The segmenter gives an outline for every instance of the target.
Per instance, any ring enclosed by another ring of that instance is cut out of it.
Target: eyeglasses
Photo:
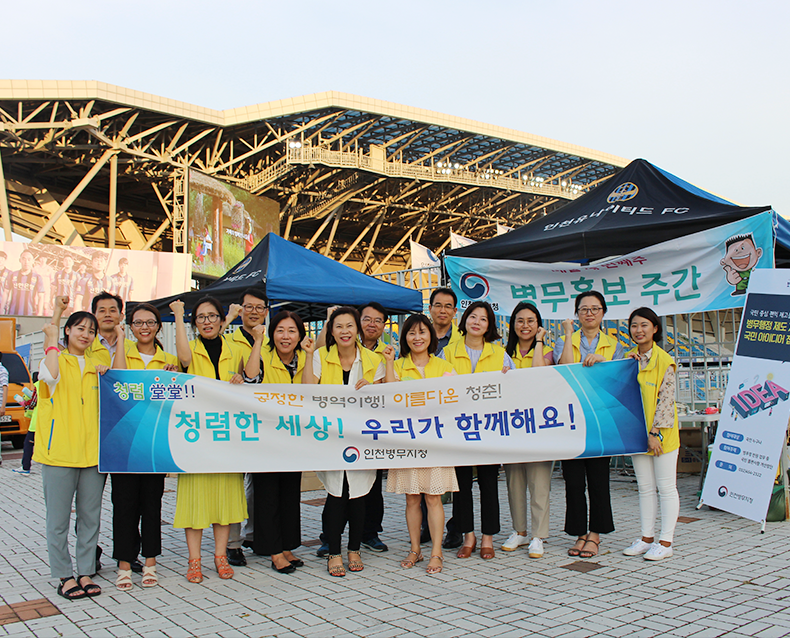
[[[581,315],[583,314],[596,315],[604,309],[601,307],[580,307],[578,310],[578,314]]]
[[[450,310],[450,311],[455,309],[455,306],[453,304],[449,303],[447,304],[435,303],[430,306],[438,310],[441,309]]]
[[[367,324],[372,323],[375,325],[379,326],[384,325],[385,321],[381,318],[377,318],[367,317],[368,316],[361,318],[361,323],[363,324]]]
[[[250,313],[254,311],[259,313],[263,313],[268,308],[264,305],[255,305],[247,304],[242,307],[244,311]]]
[[[158,322],[155,320],[150,320],[144,321],[140,320],[136,320],[131,322],[132,327],[140,328],[144,326],[152,328],[158,325]]]
[[[537,325],[537,320],[535,319],[529,319],[525,321],[524,319],[516,319],[515,324],[517,326],[522,326],[524,325],[533,326]]]
[[[205,315],[199,315],[195,317],[195,323],[214,323],[220,319],[220,315],[215,313]]]

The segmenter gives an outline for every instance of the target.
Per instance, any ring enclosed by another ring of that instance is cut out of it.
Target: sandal
[[[233,578],[234,574],[234,570],[228,563],[227,555],[223,555],[219,556],[215,555],[214,558],[214,563],[220,578],[223,579],[229,579]]]
[[[401,568],[411,568],[415,566],[415,564],[424,560],[423,554],[413,551],[409,551],[406,558],[401,561]],[[416,558],[412,561],[409,557],[414,554]]]
[[[589,539],[587,539],[584,546],[585,548],[587,543],[591,543],[595,545],[595,550],[594,552],[583,549],[580,553],[580,558],[588,559],[598,555],[598,548],[600,544],[600,541],[596,541]]]
[[[57,589],[57,594],[60,596],[69,600],[77,600],[86,597],[86,592],[79,585],[72,575],[69,577],[60,579],[60,583]],[[67,590],[64,590],[64,584],[71,580],[75,580],[75,586]]]
[[[348,569],[352,572],[360,572],[364,570],[364,565],[361,560],[361,556],[359,551],[348,551],[349,558]],[[351,557],[352,554],[356,554],[358,558],[353,560]]]
[[[141,586],[145,588],[157,586],[158,584],[158,578],[155,565],[149,566],[144,564],[142,574]]]
[[[191,583],[201,583],[203,579],[201,563],[200,557],[195,559],[188,559],[188,569],[186,577],[187,581]]]
[[[90,576],[86,575],[81,575],[77,577],[77,584],[85,591],[85,595],[89,597],[94,597],[100,595],[102,591],[100,586],[92,582],[85,585],[81,583],[82,579],[90,579]]]
[[[570,548],[567,552],[569,556],[576,557],[580,556],[580,554],[586,542],[586,534],[585,537],[579,537],[572,548]]]
[[[118,569],[117,576],[115,583],[116,588],[121,591],[130,591],[133,587],[133,583],[131,577],[132,573],[131,569],[128,570]]]
[[[429,563],[426,569],[426,573],[431,574],[437,574],[442,572],[443,568],[443,556],[432,555],[430,558]],[[435,559],[436,559],[442,562],[438,565],[433,565],[429,564]]]
[[[340,554],[335,555],[329,554],[327,556],[327,565],[328,573],[333,577],[344,577],[346,574],[345,568],[342,562],[342,555]],[[329,565],[329,560],[340,558],[340,564],[333,565]]]

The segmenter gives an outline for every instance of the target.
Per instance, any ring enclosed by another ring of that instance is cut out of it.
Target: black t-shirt
[[[343,383],[344,385],[348,385],[350,376],[350,371],[347,371],[343,370]]]
[[[200,338],[214,367],[216,380],[220,380],[219,365],[223,343],[223,338],[220,336],[213,339],[205,339],[201,336]]]

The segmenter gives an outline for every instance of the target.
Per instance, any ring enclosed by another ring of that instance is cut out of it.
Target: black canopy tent
[[[591,191],[540,219],[500,236],[447,252],[452,256],[476,258],[521,260],[537,262],[577,261],[583,263],[632,252],[655,244],[752,216],[771,209],[771,207],[742,207],[700,189],[642,159],[637,159]],[[776,252],[776,264],[790,263],[790,249],[781,243],[781,233]]]
[[[391,314],[421,312],[423,304],[421,292],[382,281],[269,233],[255,247],[243,260],[217,281],[202,289],[151,301],[161,313],[163,320],[172,321],[172,313],[168,304],[177,299],[183,300],[188,311],[203,295],[215,296],[226,308],[232,303],[237,303],[244,290],[251,288],[263,290],[269,299],[273,313],[284,308],[297,312],[304,321],[319,321],[325,319],[327,307],[333,305],[359,305],[372,301],[380,302]],[[135,304],[131,302],[127,311],[131,311]]]

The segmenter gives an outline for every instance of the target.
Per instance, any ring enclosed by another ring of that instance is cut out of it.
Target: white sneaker
[[[501,547],[502,550],[507,551],[515,551],[519,546],[526,545],[529,541],[528,537],[519,535],[517,532],[513,532],[507,540],[503,544]]]
[[[544,555],[544,551],[542,539],[535,537],[530,543],[528,549],[528,554],[530,558],[540,558]]]
[[[662,545],[659,543],[654,543],[646,553],[645,552],[644,559],[649,560],[656,561],[673,556],[673,550],[671,546],[667,547]]]
[[[641,538],[633,542],[632,545],[627,548],[622,553],[627,556],[635,556],[639,555],[644,554],[653,547],[653,544],[642,541]]]

